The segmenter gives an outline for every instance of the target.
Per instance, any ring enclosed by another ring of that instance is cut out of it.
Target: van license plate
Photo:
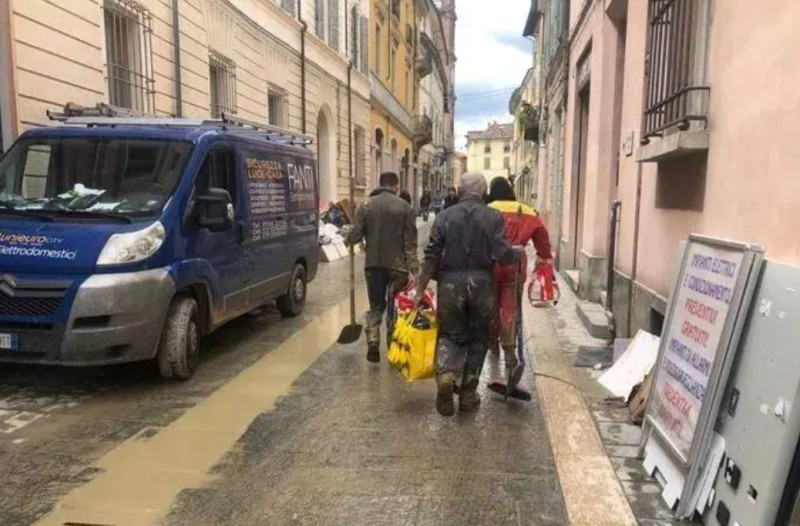
[[[4,334],[0,333],[0,349],[9,350],[18,350],[18,336],[15,334]]]

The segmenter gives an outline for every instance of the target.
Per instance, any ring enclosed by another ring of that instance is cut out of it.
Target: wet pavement
[[[311,286],[305,313],[297,319],[282,320],[271,308],[231,323],[205,340],[202,366],[189,382],[161,381],[150,364],[98,369],[67,369],[0,365],[0,460],[5,482],[0,487],[0,525],[64,524],[53,509],[73,509],[98,486],[116,499],[133,502],[142,495],[126,494],[128,481],[119,465],[141,462],[140,457],[118,458],[131,451],[145,454],[180,432],[160,460],[146,461],[139,487],[157,486],[169,463],[195,465],[179,454],[208,445],[207,434],[225,434],[213,427],[227,422],[207,420],[209,414],[238,411],[217,402],[231,392],[247,402],[270,388],[250,389],[255,374],[283,376],[287,388],[275,402],[251,404],[229,418],[234,439],[213,444],[221,453],[205,451],[208,468],[198,477],[173,478],[175,492],[157,495],[168,504],[162,510],[150,507],[147,514],[123,516],[99,505],[88,525],[150,524],[142,518],[157,512],[167,525],[373,525],[388,524],[463,525],[510,524],[567,525],[561,491],[540,403],[508,403],[482,389],[483,403],[477,412],[444,418],[435,413],[433,381],[408,384],[384,362],[373,366],[364,360],[365,344],[323,346],[317,354],[308,349],[336,338],[319,322],[347,303],[347,259],[321,266],[319,277]],[[489,358],[482,382],[501,375],[501,365]],[[533,390],[532,376],[525,376],[525,385]],[[200,420],[187,432],[187,420]],[[237,415],[247,423],[234,425]]]

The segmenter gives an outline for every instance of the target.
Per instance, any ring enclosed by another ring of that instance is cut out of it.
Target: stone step
[[[577,293],[579,285],[580,278],[580,274],[579,270],[575,269],[565,270],[563,274],[566,280],[569,285],[574,292]]]
[[[602,306],[606,306],[608,305],[607,300],[608,295],[606,290],[601,290],[599,299]]]
[[[612,323],[612,316],[603,306],[597,303],[581,301],[576,304],[576,310],[579,317],[590,335],[595,338],[607,340],[613,339],[614,333]]]

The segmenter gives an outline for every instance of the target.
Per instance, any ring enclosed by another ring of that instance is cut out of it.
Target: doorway
[[[573,208],[572,221],[573,247],[572,268],[580,268],[580,255],[582,248],[584,225],[586,176],[587,160],[589,115],[590,105],[590,85],[588,84],[579,92],[577,114],[577,169],[573,176],[573,196],[571,200]]]

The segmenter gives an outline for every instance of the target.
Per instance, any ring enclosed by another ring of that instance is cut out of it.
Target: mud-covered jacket
[[[431,232],[430,241],[425,250],[423,272],[426,276],[434,278],[442,273],[453,271],[485,270],[491,272],[495,262],[513,263],[519,258],[504,237],[504,223],[502,215],[497,211],[488,207],[479,198],[472,196],[465,196],[455,205],[445,210],[436,217]]]
[[[377,267],[417,274],[419,266],[417,251],[417,238],[416,219],[412,206],[388,189],[379,188],[372,192],[367,200],[356,209],[353,227],[347,238],[348,244],[354,244],[366,239],[366,255],[365,268]]]
[[[526,204],[515,201],[498,200],[490,203],[489,207],[499,211],[503,215],[505,223],[505,238],[513,246],[526,246],[528,242],[532,241],[538,257],[544,261],[552,258],[552,251],[548,232],[535,210]],[[511,265],[499,265],[495,270],[495,276],[499,279],[513,280],[515,267]],[[521,263],[523,269],[527,269],[527,261],[523,252]]]

